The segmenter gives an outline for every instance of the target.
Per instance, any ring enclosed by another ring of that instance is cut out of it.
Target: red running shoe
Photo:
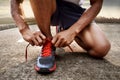
[[[52,72],[56,70],[55,56],[55,51],[56,49],[52,44],[50,39],[47,39],[44,45],[43,45],[41,54],[38,56],[37,63],[35,66],[35,70],[39,73],[48,73]]]

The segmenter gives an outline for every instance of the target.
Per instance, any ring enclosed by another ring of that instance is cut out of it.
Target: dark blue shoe
[[[46,40],[45,44],[43,45],[42,52],[38,58],[37,60],[37,64],[35,66],[35,70],[39,73],[48,73],[52,72],[56,70],[55,56],[55,47],[52,46],[51,40]]]

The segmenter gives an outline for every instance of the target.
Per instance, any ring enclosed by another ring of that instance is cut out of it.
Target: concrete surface
[[[24,56],[25,48],[28,43],[22,40],[22,38],[18,31],[18,29],[16,28],[0,31],[0,80],[119,80],[120,78],[120,35],[120,24],[99,24],[99,25],[106,34],[106,35],[110,41],[112,46],[110,51],[108,55],[103,59],[95,59],[91,57],[79,47],[76,47],[76,44],[74,43],[71,45],[74,50],[74,53],[70,52],[70,50],[65,48],[65,50],[63,49],[57,49],[57,51],[58,57],[56,58],[57,66],[57,70],[51,74],[47,75],[43,75],[36,73],[34,69],[34,65],[36,61],[36,59],[41,49],[41,47],[35,47],[29,46],[28,51],[28,62],[25,62]],[[37,29],[36,25],[31,25],[32,30],[37,30]],[[53,36],[55,32],[55,30],[53,27],[52,30]]]

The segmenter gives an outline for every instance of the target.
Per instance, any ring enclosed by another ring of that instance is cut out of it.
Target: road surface
[[[0,31],[0,80],[119,80],[120,78],[120,24],[99,24],[99,25],[106,34],[106,35],[110,41],[112,46],[110,51],[108,55],[103,59],[95,59],[88,55],[79,47],[76,47],[76,44],[74,43],[71,45],[74,50],[74,53],[70,52],[70,50],[66,48],[65,50],[61,49],[57,49],[56,54],[57,52],[58,56],[56,59],[57,66],[57,70],[51,74],[47,75],[41,75],[35,72],[34,67],[35,62],[38,55],[40,53],[41,47],[34,47],[30,46],[28,49],[28,62],[25,62],[24,54],[26,45],[29,44],[24,41],[23,41],[21,36],[19,33],[17,28],[10,29],[6,30]],[[32,29],[34,30],[38,29],[36,27],[36,25],[31,25]],[[55,32],[53,28],[52,29],[52,33],[54,34]]]

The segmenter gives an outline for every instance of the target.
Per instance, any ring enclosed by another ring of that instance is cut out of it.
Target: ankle
[[[51,41],[53,37],[51,36],[46,36],[46,40]]]

